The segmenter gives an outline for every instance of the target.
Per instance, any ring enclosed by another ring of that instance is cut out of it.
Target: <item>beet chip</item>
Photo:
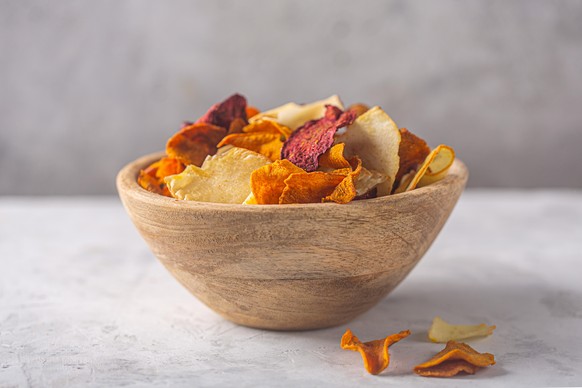
[[[415,367],[414,372],[422,376],[429,377],[449,377],[454,376],[461,372],[473,374],[482,367],[486,367],[495,364],[494,356],[489,353],[479,353],[468,345],[464,343],[460,343],[453,341],[449,341],[444,349],[428,361]]]
[[[331,105],[327,105],[324,118],[308,122],[291,134],[283,146],[281,154],[281,159],[287,159],[297,166],[309,172],[315,171],[318,166],[318,158],[328,150],[332,145],[334,141],[334,135],[338,129],[351,124],[356,119],[356,114],[353,110],[344,112],[340,109]]]
[[[193,164],[197,166],[201,166],[205,158],[209,155],[214,155],[217,150],[217,145],[227,133],[226,128],[202,123],[198,123],[184,127],[178,132],[170,138],[166,146],[166,153],[171,157],[178,159],[188,165]]]
[[[244,120],[245,124],[248,123],[246,110],[247,104],[245,97],[238,94],[234,94],[222,102],[215,104],[200,118],[195,123],[201,123],[210,124],[228,129],[229,129],[232,121],[238,118]]]
[[[387,368],[390,362],[390,355],[388,349],[391,345],[405,338],[411,334],[410,330],[401,331],[400,333],[390,335],[383,339],[375,340],[363,343],[348,329],[347,330],[341,339],[341,345],[342,349],[357,351],[361,353],[366,370],[371,374],[376,375],[380,373]]]

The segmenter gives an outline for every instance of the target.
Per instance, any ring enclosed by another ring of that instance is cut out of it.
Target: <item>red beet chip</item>
[[[229,129],[231,122],[235,119],[239,118],[244,120],[245,124],[249,122],[247,120],[246,109],[247,103],[245,97],[238,94],[234,94],[222,102],[215,104],[200,118],[195,123],[203,123],[210,124],[228,129]]]
[[[324,117],[320,119],[309,121],[292,133],[283,145],[281,153],[281,159],[287,159],[297,166],[309,172],[317,170],[318,165],[318,158],[323,154],[332,146],[334,139],[334,135],[338,129],[351,124],[356,118],[356,113],[352,111],[344,111],[334,106],[330,105],[326,105],[326,111]]]

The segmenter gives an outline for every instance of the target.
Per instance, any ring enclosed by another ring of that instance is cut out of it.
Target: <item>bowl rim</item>
[[[447,175],[444,179],[426,186],[402,193],[351,202],[347,204],[338,204],[333,202],[300,204],[258,205],[249,205],[180,200],[151,192],[141,187],[137,182],[138,173],[145,167],[164,156],[165,152],[160,151],[142,156],[126,164],[118,173],[116,179],[117,190],[120,195],[128,195],[139,201],[157,205],[178,206],[187,209],[204,209],[229,211],[270,212],[285,209],[322,209],[331,207],[350,208],[368,206],[376,204],[385,204],[405,199],[410,199],[421,196],[428,196],[456,183],[464,185],[469,175],[467,167],[460,159],[456,158]]]

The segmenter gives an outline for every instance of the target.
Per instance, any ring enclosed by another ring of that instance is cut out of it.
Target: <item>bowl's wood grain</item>
[[[135,225],[155,255],[183,285],[207,305],[224,317],[240,324],[254,327],[281,330],[321,328],[345,323],[373,306],[401,282],[430,246],[451,212],[467,181],[468,173],[463,163],[457,159],[445,179],[432,185],[406,193],[340,205],[332,203],[297,205],[235,205],[182,201],[161,196],[142,189],[136,182],[138,171],[161,155],[155,154],[141,158],[123,168],[116,179],[121,199]]]

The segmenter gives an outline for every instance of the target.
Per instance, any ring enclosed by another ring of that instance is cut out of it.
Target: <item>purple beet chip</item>
[[[203,123],[210,124],[228,129],[229,129],[231,123],[234,119],[241,118],[247,123],[246,109],[247,103],[245,97],[239,94],[234,94],[222,102],[215,104],[201,117],[195,123]]]
[[[323,154],[333,145],[334,135],[338,129],[351,124],[356,118],[356,113],[352,111],[344,111],[332,105],[326,105],[326,111],[324,117],[320,119],[307,122],[301,127],[294,131],[284,144],[281,153],[281,159],[287,159],[297,166],[302,168],[308,172],[316,171],[318,164],[318,159]]]

